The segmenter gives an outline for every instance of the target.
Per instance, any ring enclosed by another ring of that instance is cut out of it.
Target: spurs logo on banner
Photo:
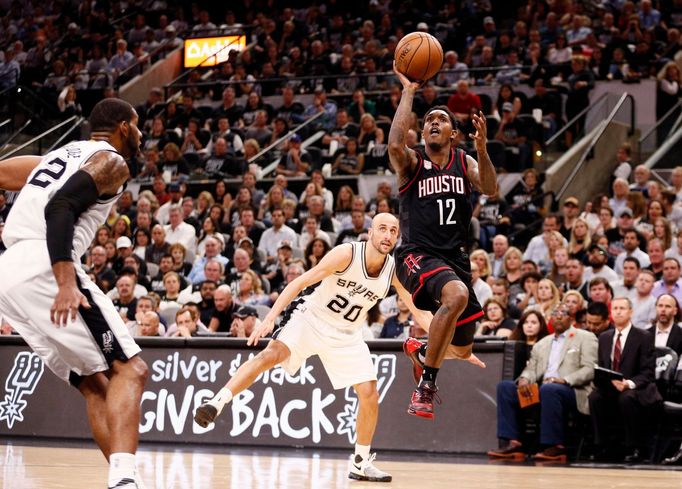
[[[343,411],[336,416],[339,423],[337,430],[338,435],[347,435],[350,443],[355,443],[356,439],[356,421],[358,409],[358,398],[352,386],[346,388],[345,393],[346,404]],[[377,388],[379,395],[379,403],[381,403],[393,382],[395,378],[395,374],[396,356],[392,354],[378,355],[372,354],[377,374]]]
[[[42,376],[44,369],[44,364],[40,358],[34,352],[21,352],[16,356],[14,365],[5,383],[5,394],[4,401],[0,402],[0,421],[5,420],[9,429],[11,429],[16,421],[20,422],[24,421],[23,412],[28,403],[22,397],[32,394]]]

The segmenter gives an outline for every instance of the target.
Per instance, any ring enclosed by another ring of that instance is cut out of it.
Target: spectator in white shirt
[[[220,254],[222,248],[221,243],[217,238],[210,236],[205,241],[205,251],[204,256],[198,256],[195,261],[191,271],[188,276],[189,281],[194,284],[198,284],[202,282],[206,279],[204,271],[205,264],[212,260],[217,260],[223,267],[227,267],[228,259]]]
[[[615,216],[620,216],[621,211],[627,206],[627,202],[626,197],[629,191],[628,184],[627,180],[620,178],[616,178],[612,186],[613,190],[613,197],[609,199],[609,207],[612,209]]]
[[[302,231],[298,241],[300,249],[305,249],[310,241],[315,238],[320,238],[332,246],[330,237],[326,232],[321,230],[318,218],[312,215],[306,217]]]
[[[480,273],[479,268],[477,263],[470,261],[471,271],[471,283],[477,298],[479,302],[485,304],[492,296],[492,290],[490,286],[480,278]]]
[[[648,328],[651,324],[656,315],[655,306],[655,299],[652,293],[655,281],[655,277],[652,271],[646,270],[641,270],[637,278],[635,285],[637,293],[632,300],[633,306],[633,315],[631,320],[634,326],[644,329]]]
[[[196,253],[196,231],[194,227],[188,224],[183,221],[183,211],[181,205],[172,205],[169,210],[169,224],[164,227],[166,234],[166,241],[170,244],[180,243],[184,246],[186,250]]]
[[[639,248],[640,242],[638,234],[634,228],[631,228],[624,231],[623,244],[625,251],[617,256],[615,261],[614,270],[619,276],[623,276],[623,264],[625,259],[632,256],[638,260],[641,268],[648,268],[651,263],[647,254]]]
[[[283,241],[288,241],[291,245],[295,245],[297,241],[297,236],[294,230],[285,224],[285,218],[284,211],[280,208],[276,208],[271,212],[272,222],[272,226],[264,231],[260,238],[258,248],[266,254],[267,260],[270,264],[277,259],[277,252],[279,244]]]
[[[559,231],[559,220],[557,215],[547,215],[543,221],[543,230],[542,234],[536,236],[531,239],[523,255],[523,260],[530,260],[538,264],[544,261],[548,261],[549,251],[549,242],[553,231]]]
[[[618,274],[606,264],[608,259],[607,251],[605,247],[596,243],[591,245],[588,251],[588,261],[591,266],[586,268],[583,275],[584,279],[589,282],[596,277],[605,277],[610,283],[619,279]]]
[[[622,264],[623,271],[622,276],[623,278],[611,284],[613,288],[615,297],[627,297],[632,300],[637,294],[636,285],[636,281],[641,269],[639,260],[634,257],[626,257]]]

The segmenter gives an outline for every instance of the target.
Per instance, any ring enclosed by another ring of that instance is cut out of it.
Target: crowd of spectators
[[[175,33],[235,28],[246,31],[251,47],[218,67],[193,71],[180,97],[166,100],[160,88],[151,90],[147,101],[137,108],[144,137],[138,176],[152,185],[137,196],[125,191],[82,264],[112,299],[133,334],[143,336],[248,335],[286,285],[316,264],[334,245],[365,238],[371,217],[378,212],[399,212],[390,180],[382,181],[368,203],[347,185],[333,192],[325,186],[322,163],[330,162],[330,173],[352,176],[388,167],[384,142],[401,94],[389,75],[395,46],[406,31],[423,29],[437,36],[445,48],[445,70],[416,97],[409,146],[419,146],[420,119],[432,105],[447,103],[467,135],[472,111],[483,110],[490,116],[489,136],[507,145],[505,169],[524,171],[522,180],[508,195],[472,196],[475,216],[471,246],[472,281],[485,313],[476,334],[525,342],[531,359],[541,339],[577,329],[597,351],[597,338],[621,328],[653,329],[656,346],[671,346],[682,354],[682,343],[668,344],[679,325],[659,310],[660,297],[672,297],[677,312],[682,299],[682,166],[673,171],[669,188],[652,179],[646,167],[631,165],[629,145],[619,147],[612,191],[585,202],[571,196],[563,200],[560,214],[551,214],[543,198],[540,176],[532,167],[533,143],[550,135],[589,104],[588,94],[596,79],[633,81],[659,76],[659,111],[668,110],[679,98],[679,72],[674,61],[679,48],[682,11],[677,2],[656,8],[649,2],[508,2],[493,14],[490,2],[434,2],[433,9],[420,9],[411,2],[370,1],[368,6],[332,2],[299,9],[264,10],[260,2],[245,2],[217,15],[194,4],[187,10],[170,2],[152,2],[160,15],[137,9],[143,2],[130,2],[124,16],[119,3],[15,3],[0,22],[0,44],[6,47],[0,66],[1,84],[10,83],[8,73],[20,73],[20,82],[62,93],[63,113],[80,112],[75,95],[79,89],[105,89],[130,65],[163,43],[170,49],[181,45]],[[363,330],[366,339],[425,336],[404,305],[392,295],[373,310]],[[265,187],[257,180],[267,161],[254,155],[275,142],[278,158],[273,185]],[[213,190],[189,194],[188,176],[196,175],[218,177]],[[472,85],[499,85],[496,101],[473,92]],[[310,131],[281,139],[290,129],[319,114]],[[610,316],[613,299],[626,297],[629,311]],[[299,195],[288,188],[291,178],[310,180]],[[317,146],[304,148],[303,137],[322,130]],[[525,116],[540,109],[540,136]],[[516,433],[511,429],[501,435],[516,450]],[[547,445],[562,446],[563,438],[554,431]],[[226,178],[240,179],[240,187],[231,193]],[[539,220],[544,224],[536,236],[528,225]],[[9,208],[0,194],[0,218]],[[529,384],[539,377],[528,372]]]

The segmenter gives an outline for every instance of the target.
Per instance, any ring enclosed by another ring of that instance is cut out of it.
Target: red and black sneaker
[[[434,382],[422,382],[422,384],[412,393],[411,402],[407,410],[408,414],[429,419],[434,419],[433,405],[434,397],[440,405],[441,401],[437,394],[437,388]]]
[[[419,358],[419,351],[423,344],[422,342],[409,336],[403,343],[403,348],[404,352],[412,362],[413,366],[412,372],[415,384],[419,384],[422,374],[424,366],[423,362]]]

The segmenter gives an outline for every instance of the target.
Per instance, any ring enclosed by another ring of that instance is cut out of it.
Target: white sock
[[[224,387],[208,402],[212,405],[216,407],[219,413],[222,411],[223,407],[233,399],[233,393],[226,387]]]
[[[127,478],[134,480],[136,473],[135,454],[125,453],[114,453],[110,455],[110,466],[108,480],[109,486],[113,487],[121,480]]]
[[[356,443],[355,446],[355,450],[356,464],[357,462],[357,458],[359,455],[362,459],[364,461],[368,460],[370,455],[370,446],[368,445],[361,445]]]

